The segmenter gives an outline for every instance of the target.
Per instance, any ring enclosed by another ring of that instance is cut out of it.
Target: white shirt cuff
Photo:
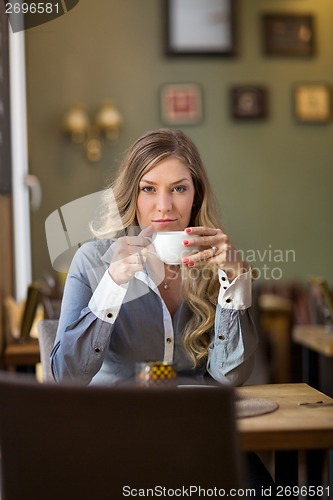
[[[88,306],[95,315],[102,320],[113,324],[117,317],[125,296],[128,287],[128,283],[121,285],[116,284],[106,270],[100,282],[94,292],[89,302]]]
[[[230,284],[227,275],[223,270],[218,270],[220,285],[221,285],[218,299],[218,303],[225,309],[243,310],[250,307],[252,302],[252,271],[250,270],[237,276]]]

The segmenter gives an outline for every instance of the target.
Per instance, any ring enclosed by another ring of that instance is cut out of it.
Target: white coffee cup
[[[188,234],[184,231],[173,231],[171,232],[158,232],[153,234],[149,239],[152,242],[157,254],[162,261],[167,264],[181,264],[183,258],[191,255],[201,250],[200,247],[196,246],[187,247],[183,245],[183,241],[195,238],[195,236]]]

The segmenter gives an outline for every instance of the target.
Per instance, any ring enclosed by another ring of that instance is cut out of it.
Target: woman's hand
[[[116,241],[112,258],[108,271],[114,282],[118,284],[118,285],[126,283],[133,277],[136,272],[143,269],[147,258],[147,248],[150,244],[149,240],[146,238],[151,236],[153,232],[153,226],[149,226],[142,230],[138,236],[129,236],[121,237]]]
[[[200,246],[204,249],[188,257],[183,258],[183,263],[191,267],[200,266],[210,261],[219,265],[219,267],[225,271],[230,279],[233,279],[242,273],[248,270],[247,266],[243,261],[240,254],[232,245],[228,236],[220,229],[201,227],[190,227],[185,229],[185,232],[192,235],[197,235],[199,238],[192,238],[189,240],[184,239],[184,245],[190,248],[192,246]]]

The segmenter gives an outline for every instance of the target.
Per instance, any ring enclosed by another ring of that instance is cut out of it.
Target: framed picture
[[[163,123],[167,125],[173,125],[177,126],[182,125],[196,125],[202,121],[203,115],[202,88],[197,83],[173,83],[163,85],[160,92],[161,104],[161,118]]]
[[[228,56],[236,54],[235,31],[235,18],[236,0],[164,0],[166,8],[166,51],[167,55],[177,56],[192,55],[207,55]]]
[[[267,89],[261,86],[245,85],[231,87],[231,115],[236,119],[246,120],[261,119],[266,118],[268,113],[267,98]]]
[[[322,83],[300,83],[295,85],[294,90],[294,112],[297,120],[304,123],[325,123],[330,121],[332,115],[331,111],[331,95],[332,93],[331,88],[328,84]]]
[[[263,22],[263,38],[264,52],[266,55],[279,56],[310,56],[314,54],[315,43],[314,36],[314,18],[312,14],[271,13],[263,14],[262,20]]]

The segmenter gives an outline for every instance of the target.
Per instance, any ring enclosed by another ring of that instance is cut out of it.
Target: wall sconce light
[[[93,120],[90,120],[89,116],[84,106],[78,103],[71,106],[65,114],[63,128],[65,133],[70,136],[71,140],[74,144],[83,144],[88,159],[93,162],[99,161],[102,154],[102,143],[113,143],[119,136],[120,129],[122,125],[122,117],[112,101],[106,101],[100,105]]]

